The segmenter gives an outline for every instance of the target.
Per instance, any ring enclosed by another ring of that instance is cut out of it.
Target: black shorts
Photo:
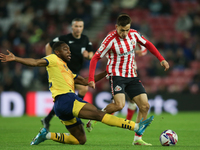
[[[119,93],[124,93],[125,95],[125,91],[126,92],[130,99],[134,98],[134,97],[143,93],[147,93],[146,92],[139,78],[137,77],[129,78],[117,76],[110,76],[109,82],[110,80],[111,91],[113,96]]]

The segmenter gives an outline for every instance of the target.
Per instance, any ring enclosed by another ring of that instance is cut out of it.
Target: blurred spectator
[[[188,61],[184,55],[184,50],[181,48],[179,48],[176,53],[175,59],[174,62],[174,68],[179,69],[183,69],[187,67],[188,67]]]
[[[112,5],[111,8],[110,16],[109,21],[110,23],[114,23],[115,24],[116,23],[116,19],[121,12],[121,11],[118,5]]]
[[[68,1],[69,0],[55,0],[57,1],[53,0],[49,0],[49,3],[47,4],[47,8],[50,14],[54,14],[56,12],[60,13],[58,14],[63,14],[65,11],[67,7]]]
[[[131,27],[131,28],[136,29],[134,30],[140,31],[140,27],[141,27],[139,22],[138,17],[132,17],[131,20],[132,18]]]
[[[4,18],[8,17],[8,11],[6,3],[6,1],[0,1],[0,18]]]
[[[144,9],[148,9],[150,1],[148,0],[138,0],[137,7],[140,8]]]
[[[176,52],[176,51],[180,46],[178,41],[176,37],[171,37],[173,38],[169,38],[166,40],[165,41],[164,47],[167,51],[169,49],[174,51],[172,52]]]
[[[200,68],[195,75],[194,74],[193,80],[190,86],[190,92],[194,94],[196,94],[200,93]]]
[[[172,11],[171,13],[171,2],[168,0],[161,0],[162,6],[160,12],[160,14],[165,15],[171,15]]]
[[[191,28],[191,31],[192,35],[196,35],[200,37],[200,16],[195,16],[194,19],[193,24]]]
[[[92,5],[92,12],[91,13],[94,18],[96,18],[102,13],[104,8],[103,3],[99,0],[97,0],[93,2]]]
[[[144,38],[148,38],[147,39],[151,37],[152,36],[152,32],[150,27],[147,21],[145,20],[147,19],[142,19],[140,23],[139,32],[141,32],[142,35],[147,36]]]
[[[189,31],[191,29],[192,25],[192,21],[190,17],[188,15],[186,11],[182,11],[180,14],[180,16],[178,16],[178,18],[175,24],[175,29],[178,31]]]
[[[138,2],[138,0],[121,0],[120,6],[123,8],[127,9],[131,9],[135,7]]]
[[[158,0],[151,0],[151,1],[148,6],[149,9],[151,13],[151,15],[156,16],[160,15],[160,12],[162,8],[162,3]]]

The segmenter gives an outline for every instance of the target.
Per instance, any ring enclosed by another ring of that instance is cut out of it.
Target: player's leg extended
[[[102,111],[107,113],[110,114],[111,114],[122,109],[125,105],[125,94],[121,93],[117,94],[114,96],[114,98],[113,102],[109,104],[104,108],[103,107]],[[86,125],[87,131],[90,132],[92,131],[94,126],[96,123],[96,121],[89,120]]]
[[[143,118],[145,120],[146,120],[148,112],[150,105],[149,107],[148,99],[146,93],[142,93],[142,94],[135,96],[133,99],[136,103],[139,109],[137,119],[136,117],[136,122],[138,122]],[[142,140],[142,135],[138,134],[137,133],[136,131],[133,144],[136,145],[152,145],[149,143],[147,143]]]
[[[78,117],[85,119],[88,119],[100,121],[105,124],[112,126],[114,126],[122,128],[127,128],[127,129],[136,131],[140,129],[142,126],[142,124],[144,124],[151,122],[153,120],[146,120],[148,121],[141,124],[142,123],[136,124],[135,123],[135,122],[122,118],[117,117],[106,113],[99,110],[93,105],[89,103],[88,103],[83,106],[83,107],[80,111],[78,115]]]
[[[83,99],[88,90],[88,86],[78,85],[80,84],[75,84],[75,89],[78,90],[78,96]]]

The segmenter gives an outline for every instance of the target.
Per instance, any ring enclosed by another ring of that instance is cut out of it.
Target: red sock
[[[142,137],[142,135],[137,135],[139,134],[135,133],[135,136]]]
[[[126,119],[131,120],[132,120],[132,118],[134,114],[135,110],[132,110],[128,108],[127,116]]]

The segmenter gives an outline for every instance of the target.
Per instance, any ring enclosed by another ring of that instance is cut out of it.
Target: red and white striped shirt
[[[89,76],[89,82],[94,80],[94,74],[96,66],[97,61],[103,57],[106,56],[108,60],[106,69],[109,76],[133,77],[137,77],[136,68],[134,65],[136,65],[134,61],[135,55],[134,48],[135,50],[137,42],[144,46],[152,53],[161,61],[165,59],[160,55],[160,54],[153,44],[147,40],[136,31],[136,30],[131,29],[126,37],[127,38],[122,39],[118,34],[116,30],[109,33],[105,39],[103,41],[100,47],[95,54],[92,59],[90,63]]]

